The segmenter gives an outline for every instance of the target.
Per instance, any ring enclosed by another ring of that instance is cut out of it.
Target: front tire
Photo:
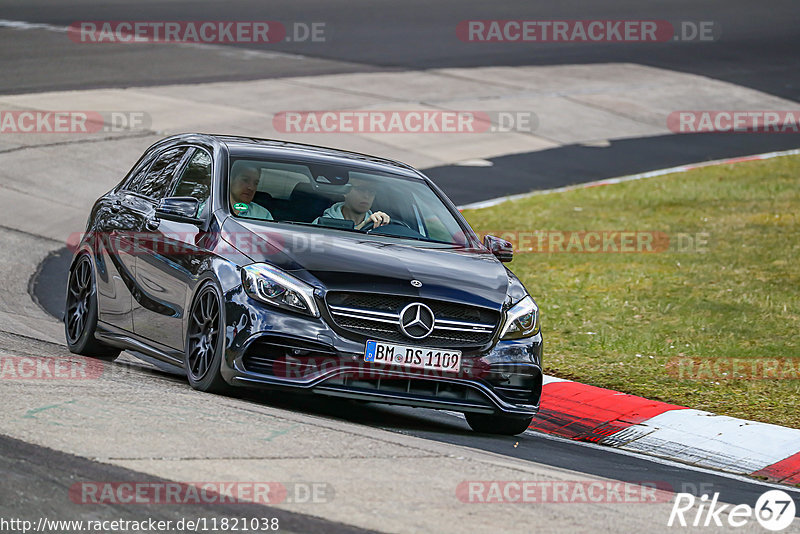
[[[221,394],[227,393],[230,388],[221,375],[221,365],[224,349],[225,335],[220,335],[224,330],[224,323],[222,301],[219,291],[213,283],[206,283],[197,293],[189,316],[184,365],[190,385],[195,389],[206,392]]]
[[[477,432],[482,433],[504,435],[517,435],[523,433],[531,424],[533,416],[525,417],[489,414],[465,413],[466,420],[472,429]]]
[[[77,260],[70,271],[65,306],[65,315],[64,320],[66,341],[70,352],[84,356],[94,357],[106,361],[114,361],[119,355],[122,350],[101,343],[95,338],[98,316],[98,308],[94,272],[91,259],[88,254],[82,254]]]

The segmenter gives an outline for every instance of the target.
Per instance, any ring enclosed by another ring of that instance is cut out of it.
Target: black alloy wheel
[[[214,284],[208,283],[201,288],[196,297],[189,317],[185,357],[185,368],[190,385],[197,390],[214,393],[223,393],[228,390],[228,386],[221,375],[221,361],[224,350],[223,344],[225,337],[220,335],[224,324],[222,316],[221,298]]]
[[[65,327],[65,336],[69,350],[74,353],[110,361],[116,359],[122,350],[108,346],[96,340],[94,335],[97,327],[98,311],[91,258],[84,253],[75,263],[70,272],[67,289],[64,323]]]

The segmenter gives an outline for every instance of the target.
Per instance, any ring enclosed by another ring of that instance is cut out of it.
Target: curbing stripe
[[[764,476],[771,480],[780,482],[785,484],[800,485],[800,451],[790,457],[768,466],[754,473],[755,476]]]
[[[740,474],[750,474],[777,462],[800,449],[800,430],[730,417],[692,409],[684,409],[660,414],[644,422],[626,437],[626,441],[620,445],[624,449],[653,454],[674,460]]]
[[[590,442],[707,468],[739,474],[761,476],[786,484],[800,484],[800,436],[800,430],[770,424],[739,419],[661,402],[566,380],[546,376],[540,411],[529,428],[536,431],[578,441]]]
[[[669,410],[682,409],[678,406],[605,389],[569,381],[563,382],[549,383],[546,387],[546,395],[542,395],[542,402],[539,413],[534,419],[530,428],[540,431],[580,441],[602,442],[606,438]]]

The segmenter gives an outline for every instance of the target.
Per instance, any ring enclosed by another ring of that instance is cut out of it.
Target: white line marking
[[[41,29],[54,32],[65,33],[67,32],[68,27],[64,26],[58,26],[42,23],[33,23],[22,21],[16,21],[4,19],[0,19],[0,28],[8,28],[20,30],[24,30]]]
[[[642,173],[584,183],[552,189],[538,190],[520,194],[505,196],[458,206],[458,210],[471,209],[479,209],[494,206],[504,202],[522,199],[542,195],[565,192],[573,190],[605,185],[615,184],[643,179],[675,173],[680,173],[699,168],[753,160],[762,160],[785,156],[800,154],[800,148],[784,151],[772,152],[748,156],[737,157],[685,165]]]
[[[543,386],[551,383],[564,382],[571,382],[570,380],[559,378],[554,376],[548,375],[544,374],[546,375],[543,375]]]

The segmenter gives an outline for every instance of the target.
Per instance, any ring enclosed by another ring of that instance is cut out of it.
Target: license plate
[[[394,344],[381,342],[369,339],[366,344],[365,357],[365,362],[381,363],[409,369],[436,370],[441,371],[460,372],[461,352],[457,351]]]

